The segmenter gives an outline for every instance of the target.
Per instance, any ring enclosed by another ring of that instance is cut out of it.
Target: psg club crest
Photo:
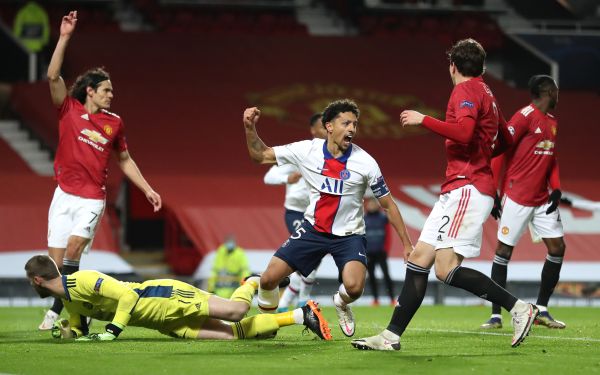
[[[350,172],[346,169],[345,169],[340,172],[340,178],[345,181],[346,179],[347,181],[350,177]]]

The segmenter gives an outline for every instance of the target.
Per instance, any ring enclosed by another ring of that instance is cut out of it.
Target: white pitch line
[[[407,330],[429,332],[449,333],[472,334],[479,335],[502,336],[512,336],[512,334],[503,333],[487,332],[474,331],[452,330],[437,329],[415,328],[407,328]],[[527,337],[532,338],[537,338],[555,340],[585,341],[592,342],[600,342],[600,338],[578,337],[572,337],[550,336],[542,336],[534,334]]]

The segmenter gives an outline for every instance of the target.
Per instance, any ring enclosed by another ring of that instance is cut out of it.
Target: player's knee
[[[280,280],[278,280],[269,273],[265,272],[265,273],[261,275],[260,282],[260,287],[263,289],[268,290],[272,290],[278,287]]]
[[[496,250],[495,254],[505,259],[510,260],[513,251],[513,247],[507,245],[501,244]]]
[[[553,246],[549,246],[548,250],[548,254],[552,256],[563,257],[565,253],[566,247],[566,245],[564,241],[558,241],[555,243],[551,245]]]
[[[440,281],[445,282],[447,277],[449,273],[449,269],[448,271],[447,268],[443,267],[438,267],[436,264],[435,271],[436,278]]]
[[[363,293],[364,287],[364,283],[356,282],[345,282],[344,285],[346,292],[350,298],[351,297],[354,300],[360,298]]]

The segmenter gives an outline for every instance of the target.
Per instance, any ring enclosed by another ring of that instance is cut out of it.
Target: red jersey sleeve
[[[558,161],[555,157],[554,160],[551,171],[550,170],[549,180],[549,184],[551,189],[553,190],[560,189],[561,185],[560,186],[559,170]]]
[[[509,122],[507,127],[508,131],[512,137],[512,142],[515,146],[520,140],[529,130],[529,123],[525,116],[520,112],[515,113]]]
[[[499,196],[502,196],[503,191],[502,190],[504,173],[505,171],[505,164],[506,158],[504,154],[497,157],[493,158],[491,162],[491,166],[494,182],[496,189],[500,189]]]
[[[58,109],[59,115],[59,119],[62,119],[66,114],[73,106],[77,100],[67,95],[64,100],[60,107]]]
[[[127,146],[124,126],[122,121],[121,121],[118,134],[115,138],[113,145],[113,149],[118,152],[122,152],[127,151],[128,147]]]
[[[474,119],[467,117],[458,118],[458,123],[449,123],[438,120],[429,116],[425,116],[422,124],[428,129],[453,141],[461,143],[469,143],[473,135],[476,123]]]
[[[500,109],[498,115],[499,124],[498,129],[498,135],[494,143],[494,149],[492,157],[495,157],[502,154],[512,147],[515,143],[511,134],[508,127],[509,126],[504,117]]]

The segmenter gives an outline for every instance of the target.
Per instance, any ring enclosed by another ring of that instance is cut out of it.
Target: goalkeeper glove
[[[70,339],[74,337],[73,331],[71,329],[69,321],[66,319],[63,319],[56,321],[51,329],[51,334],[53,338],[59,339],[63,338],[64,339]]]
[[[559,189],[557,189],[552,191],[549,197],[548,202],[549,203],[551,203],[546,212],[546,214],[549,214],[555,211],[558,207],[562,193]]]
[[[118,323],[109,323],[106,327],[106,332],[102,333],[93,333],[82,337],[77,339],[76,341],[111,341],[116,339],[118,335],[122,332],[124,326]]]

